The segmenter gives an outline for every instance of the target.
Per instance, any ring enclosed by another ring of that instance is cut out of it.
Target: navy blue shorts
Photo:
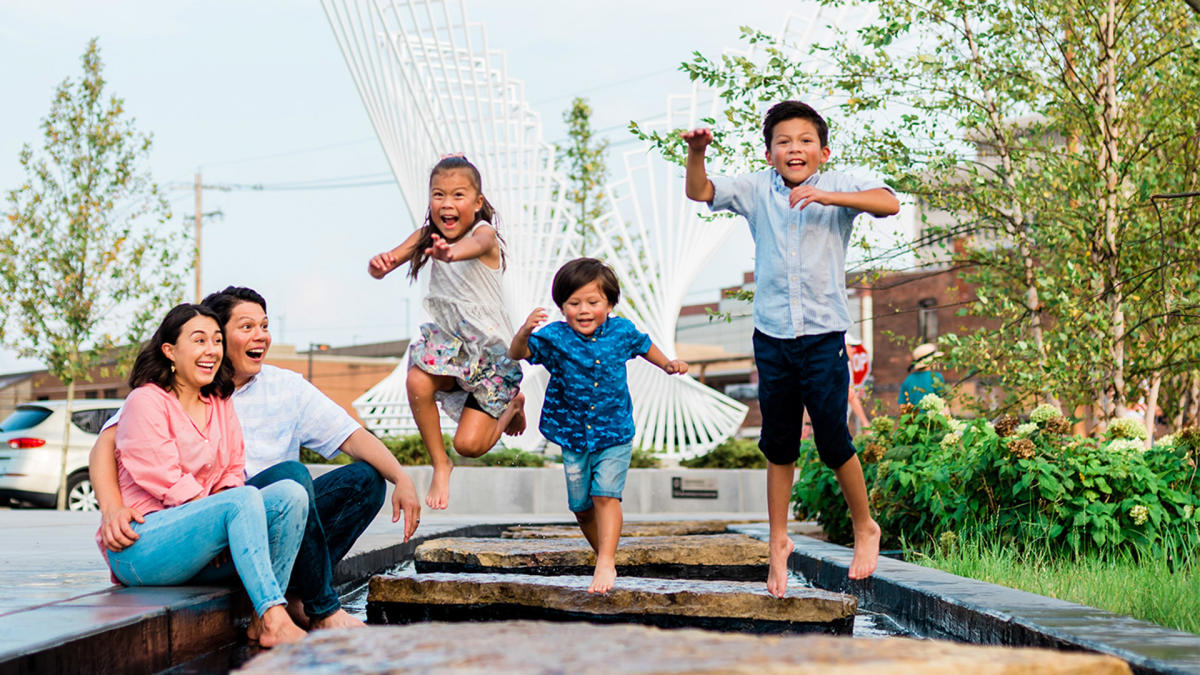
[[[819,455],[827,466],[836,469],[856,454],[847,423],[847,398],[849,383],[849,371],[843,333],[839,332],[788,339],[773,338],[755,329],[753,336],[754,354],[758,372],[758,396],[762,417],[762,430],[758,447],[772,464],[792,464],[798,459],[805,408],[812,422],[813,434]]]

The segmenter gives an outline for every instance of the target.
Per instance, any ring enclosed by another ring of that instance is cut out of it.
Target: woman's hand
[[[139,511],[130,507],[122,506],[114,509],[102,511],[101,538],[108,551],[119,552],[132,545],[138,540],[139,536],[130,524],[132,520],[144,524],[144,517]]]

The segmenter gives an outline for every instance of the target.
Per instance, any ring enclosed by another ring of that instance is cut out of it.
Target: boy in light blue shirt
[[[850,324],[845,295],[845,257],[855,216],[864,212],[880,217],[897,213],[900,205],[893,192],[880,181],[863,180],[838,172],[819,171],[830,155],[827,123],[813,108],[795,100],[773,105],[764,118],[763,130],[769,170],[729,177],[707,177],[704,154],[713,137],[709,128],[699,128],[682,134],[687,143],[686,194],[690,199],[709,203],[713,211],[728,210],[746,218],[755,244],[754,352],[759,376],[759,398],[763,421],[759,447],[768,459],[768,512],[770,524],[770,565],[767,588],[777,598],[786,594],[787,564],[793,545],[787,531],[788,508],[801,436],[804,409],[812,420],[814,440],[822,460],[835,471],[853,521],[855,544],[848,577],[856,580],[869,576],[876,568],[881,531],[870,515],[865,479],[847,427],[846,402],[849,374],[843,336]]]

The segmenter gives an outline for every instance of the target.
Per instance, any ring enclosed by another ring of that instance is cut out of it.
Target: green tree
[[[167,226],[170,212],[144,164],[151,147],[151,137],[138,132],[119,98],[105,95],[99,47],[93,38],[82,56],[83,72],[78,80],[65,79],[56,89],[49,114],[42,120],[43,144],[39,154],[27,143],[18,156],[26,181],[8,193],[9,207],[0,237],[0,294],[6,299],[0,307],[0,343],[45,362],[49,372],[67,384],[67,409],[58,500],[59,508],[65,508],[66,456],[75,383],[88,379],[91,369],[116,352],[127,362],[133,348],[169,304],[179,300],[188,265],[180,261],[182,230]]]
[[[927,265],[956,265],[979,289],[979,300],[966,311],[1000,319],[1003,328],[948,338],[951,363],[960,369],[997,375],[1011,397],[1094,404],[1105,417],[1121,414],[1135,382],[1155,392],[1155,381],[1196,367],[1194,338],[1197,289],[1196,220],[1180,208],[1158,218],[1151,204],[1151,194],[1197,190],[1196,141],[1200,101],[1178,93],[1200,89],[1200,29],[1184,5],[1164,6],[1151,0],[1109,0],[1101,5],[1081,0],[1013,0],[972,4],[961,0],[821,0],[825,6],[874,19],[854,31],[827,30],[807,52],[762,32],[743,28],[744,39],[758,46],[757,57],[696,55],[683,69],[718,92],[725,106],[722,120],[714,120],[718,163],[753,166],[762,149],[757,133],[766,104],[783,99],[823,97],[829,102],[832,144],[840,163],[877,169],[900,191],[917,196],[925,214],[920,239]],[[670,134],[648,134],[669,158],[679,156],[680,143]]]
[[[585,99],[576,97],[563,115],[563,120],[568,126],[568,144],[558,147],[559,163],[565,166],[569,183],[565,193],[566,199],[574,205],[571,215],[580,243],[579,255],[589,255],[596,236],[596,221],[603,215],[605,197],[604,186],[609,176],[604,156],[610,143],[605,139],[596,139],[591,123],[592,110]]]

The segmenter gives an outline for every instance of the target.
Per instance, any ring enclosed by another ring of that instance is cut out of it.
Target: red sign
[[[862,386],[866,379],[870,371],[870,360],[869,355],[865,347],[861,344],[852,344],[847,346],[847,353],[851,375],[852,384],[855,386]]]

